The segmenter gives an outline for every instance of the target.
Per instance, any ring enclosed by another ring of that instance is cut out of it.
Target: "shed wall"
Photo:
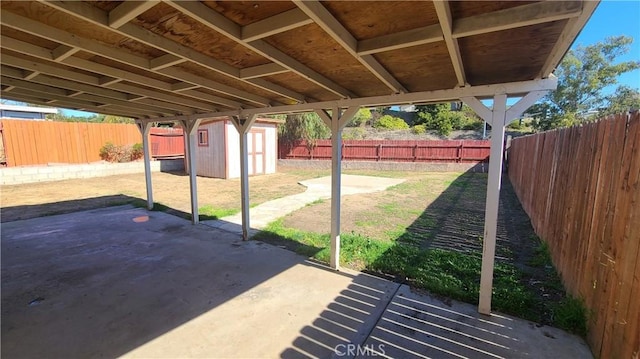
[[[225,126],[225,121],[219,121],[201,125],[198,130],[208,130],[208,146],[203,146],[197,143],[196,142],[197,171],[197,175],[207,177],[226,178],[225,157],[225,140],[224,136]]]

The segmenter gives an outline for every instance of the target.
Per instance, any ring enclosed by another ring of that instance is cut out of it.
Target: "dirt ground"
[[[80,179],[6,186],[0,186],[0,220],[4,222],[70,212],[146,200],[145,174],[125,175]],[[280,169],[279,173],[261,176],[251,177],[249,181],[251,206],[270,200],[305,191],[305,187],[298,184],[298,181],[327,174],[327,171],[301,171]],[[189,177],[183,173],[158,173],[152,175],[154,201],[179,212],[190,213]],[[240,209],[240,179],[225,180],[221,179],[197,177],[199,207],[208,206],[220,209]]]

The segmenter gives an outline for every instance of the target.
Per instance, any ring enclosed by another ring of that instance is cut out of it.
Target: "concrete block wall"
[[[102,163],[57,165],[16,167],[0,168],[0,185],[11,185],[81,178],[87,178],[138,173],[144,173],[144,162],[131,162],[127,163]],[[184,169],[183,159],[169,160],[151,161],[151,168],[152,172],[160,172],[179,171]]]
[[[369,170],[392,171],[416,171],[439,172],[468,172],[466,171],[485,173],[488,171],[488,163],[436,163],[414,162],[358,161],[342,161],[342,170]],[[331,169],[331,160],[300,160],[278,159],[278,166],[298,168],[321,169]]]

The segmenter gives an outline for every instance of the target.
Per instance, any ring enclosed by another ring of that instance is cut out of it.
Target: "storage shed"
[[[231,121],[227,117],[204,120],[197,130],[197,145],[196,154],[197,166],[196,171],[199,176],[222,178],[240,178],[240,139],[239,134]],[[256,175],[276,173],[277,151],[277,124],[280,120],[269,118],[258,118],[249,131],[247,144],[248,150],[248,175]]]

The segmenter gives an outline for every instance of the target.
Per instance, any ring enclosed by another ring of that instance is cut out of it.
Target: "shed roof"
[[[438,1],[126,1],[1,1],[1,85],[3,98],[138,118],[171,118],[182,116],[204,117],[241,110],[255,110],[260,113],[304,110],[315,104],[353,102],[357,105],[396,104],[458,98],[445,91],[439,96],[417,96],[426,92],[465,88],[473,96],[494,93],[496,85],[548,78],[596,7],[597,1]]]

